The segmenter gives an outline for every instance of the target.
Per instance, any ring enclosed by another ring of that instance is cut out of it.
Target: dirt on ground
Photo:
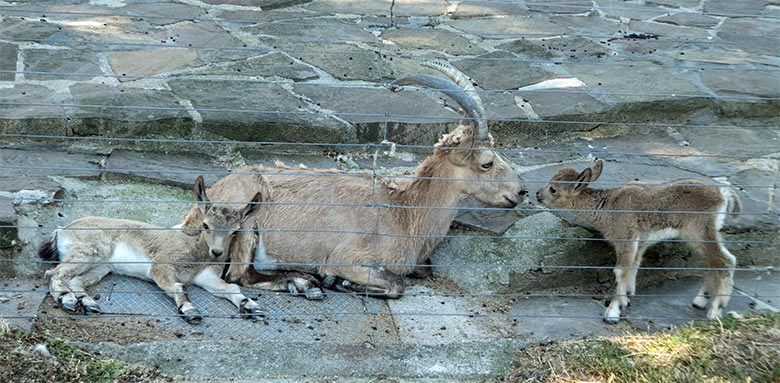
[[[20,331],[12,331],[0,321],[0,382],[14,383],[88,382],[174,382],[176,378],[163,375],[155,370],[100,357],[99,355],[92,354],[66,344],[62,339],[55,337],[49,331],[37,331],[33,333],[27,333]]]

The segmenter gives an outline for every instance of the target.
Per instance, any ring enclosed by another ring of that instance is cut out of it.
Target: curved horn
[[[421,63],[422,66],[434,69],[442,73],[448,77],[460,87],[466,91],[478,106],[478,110],[481,116],[485,116],[485,111],[481,99],[478,94],[475,81],[448,62],[440,59],[436,59]],[[487,128],[487,122],[480,120],[479,127],[476,138],[479,140],[487,140],[488,131]]]
[[[463,108],[467,115],[471,120],[472,129],[482,133],[484,125],[484,138],[480,138],[480,134],[476,135],[478,140],[487,140],[487,130],[486,125],[479,110],[479,107],[475,100],[471,97],[460,87],[451,81],[438,77],[427,75],[411,75],[395,81],[391,85],[391,91],[400,91],[400,86],[413,85],[420,85],[441,91],[455,101]]]

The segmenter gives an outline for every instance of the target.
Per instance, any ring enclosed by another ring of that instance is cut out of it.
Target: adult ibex
[[[188,323],[197,324],[202,320],[201,314],[190,302],[184,290],[185,284],[193,283],[220,297],[230,300],[239,310],[242,316],[252,318],[262,314],[260,307],[256,302],[241,294],[239,286],[225,282],[220,276],[223,265],[208,262],[225,262],[233,235],[263,197],[272,194],[262,178],[258,179],[258,189],[250,203],[240,207],[212,204],[205,191],[202,177],[198,177],[194,188],[202,218],[199,225],[204,229],[200,231],[167,231],[143,222],[101,217],[85,217],[73,221],[62,230],[57,230],[39,247],[39,257],[45,260],[63,262],[44,274],[50,279],[50,294],[62,308],[72,312],[97,313],[102,312],[96,301],[87,294],[86,287],[96,283],[109,273],[115,273],[153,281],[175,300],[179,313]]]
[[[316,280],[281,277],[277,273],[261,274],[249,267],[254,260],[254,268],[260,270],[295,270],[343,280],[337,287],[393,298],[400,296],[404,290],[403,276],[431,269],[424,265],[434,248],[448,231],[459,201],[470,195],[485,205],[514,208],[526,194],[515,171],[495,152],[480,99],[467,77],[445,61],[434,61],[426,65],[440,71],[454,81],[427,75],[414,75],[395,81],[393,91],[401,90],[400,86],[417,84],[439,90],[457,102],[469,118],[468,123],[460,125],[440,140],[434,152],[417,167],[413,177],[392,179],[364,173],[349,173],[337,170],[317,170],[282,167],[251,166],[221,179],[207,191],[218,200],[246,201],[256,192],[263,173],[273,189],[273,203],[256,210],[243,227],[263,230],[260,237],[257,232],[240,232],[232,248],[233,262],[227,280],[261,288],[302,292],[316,288]],[[194,207],[185,218],[182,225],[191,227],[200,222],[200,211]]]
[[[614,270],[617,283],[616,293],[604,315],[604,320],[609,323],[618,323],[622,309],[629,304],[629,296],[635,293],[637,271],[641,263],[643,254],[648,247],[659,241],[680,237],[705,259],[709,269],[699,292],[692,302],[694,307],[704,309],[707,303],[706,295],[710,294],[712,298],[707,316],[710,320],[721,315],[721,308],[727,306],[733,286],[733,271],[737,259],[723,246],[720,232],[727,213],[740,212],[741,204],[735,191],[724,185],[714,185],[710,182],[698,179],[679,179],[662,186],[629,184],[610,189],[593,189],[588,187],[589,183],[597,180],[602,172],[602,161],[598,160],[593,167],[578,172],[570,168],[561,169],[552,179],[550,184],[538,191],[537,196],[538,201],[548,207],[560,209],[575,209],[574,214],[601,232],[606,240],[614,246],[617,254],[617,266]]]

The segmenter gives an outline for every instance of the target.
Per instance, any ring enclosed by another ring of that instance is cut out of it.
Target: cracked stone
[[[17,60],[18,50],[17,46],[13,44],[0,42],[0,70],[16,71],[16,64]],[[15,77],[15,73],[0,73],[0,81],[14,81]]]
[[[719,14],[733,14],[756,15],[761,13],[768,4],[771,2],[767,0],[742,0],[738,2],[727,0],[706,0],[704,3],[704,12]]]
[[[712,17],[696,13],[678,13],[676,14],[655,19],[656,22],[684,26],[702,28],[710,28],[718,24],[719,19]]]
[[[660,8],[632,3],[626,2],[617,2],[610,0],[596,0],[596,4],[598,5],[598,9],[608,17],[619,19],[648,20],[661,15],[667,14],[668,11]]]
[[[190,73],[182,74],[183,76],[204,75],[213,76],[252,77],[264,77],[262,78],[275,77],[289,79],[295,81],[305,81],[318,78],[317,74],[311,67],[294,61],[284,53],[274,52],[258,57],[249,58],[238,62],[231,62],[223,66],[200,69]]]
[[[577,14],[589,12],[593,9],[593,2],[588,0],[548,0],[542,3],[536,2],[528,4],[528,7],[531,11],[542,12],[549,14]]]
[[[486,53],[484,49],[474,44],[466,38],[455,33],[443,30],[424,28],[420,29],[388,29],[382,35],[385,44],[393,43],[393,51],[397,51],[401,50],[413,53],[422,50],[428,50],[445,53],[451,55],[476,55]]]
[[[717,94],[722,95],[743,95],[775,98],[780,97],[780,77],[777,72],[755,71],[735,71],[727,76],[723,75],[722,71],[716,70],[709,70],[703,69],[701,72],[701,79],[705,86],[712,90]],[[776,106],[775,111],[780,111]]]
[[[0,226],[15,226],[17,223],[17,218],[11,201],[0,196]],[[17,239],[17,229],[14,227],[0,227],[0,249],[12,247]]]
[[[121,76],[125,75],[132,76],[154,76],[186,68],[199,66],[203,64],[198,58],[198,53],[194,50],[185,50],[178,49],[174,50],[151,50],[129,51],[114,51],[107,54],[109,62],[114,73]],[[135,81],[135,78],[126,78],[120,77],[119,82]]]
[[[442,1],[397,0],[373,0],[368,2],[335,0],[319,0],[302,6],[304,9],[326,14],[355,15],[364,15],[368,14],[381,15],[389,15],[391,7],[394,3],[393,10],[394,16],[424,16],[441,15],[446,14],[447,4]]]
[[[477,81],[480,87],[484,89],[515,89],[546,80],[560,77],[560,75],[530,66],[528,63],[510,60],[516,57],[507,52],[497,51],[482,56],[478,56],[478,58],[487,60],[465,59],[452,62],[457,68]]]
[[[663,23],[640,21],[631,21],[629,24],[630,29],[635,32],[654,35],[658,35],[660,39],[688,40],[707,40],[712,37],[707,30],[700,29]],[[659,46],[664,47],[660,44],[655,44],[654,47]]]
[[[362,28],[357,24],[350,20],[338,19],[312,19],[306,21],[306,28],[296,25],[281,23],[271,23],[249,26],[241,28],[241,32],[257,35],[273,36],[278,39],[284,39],[296,42],[311,43],[342,43],[346,42],[353,43],[373,43],[377,42],[377,37]]]
[[[71,85],[70,89],[75,103],[89,105],[112,105],[121,106],[125,105],[138,106],[182,108],[172,93],[166,90],[119,87],[97,84],[90,84],[83,83]],[[76,108],[73,113],[74,118],[91,118],[110,115],[112,120],[124,121],[149,122],[158,120],[181,119],[189,119],[189,114],[185,111],[148,110],[138,109],[114,109]],[[82,128],[80,134],[99,134],[99,132],[89,132]]]
[[[122,11],[129,15],[143,15],[146,22],[153,25],[167,25],[189,20],[197,19],[205,13],[204,9],[199,7],[189,5],[174,3],[164,3],[142,4],[137,3],[135,4],[129,4],[123,7],[117,9],[117,11]]]
[[[462,2],[457,5],[455,12],[451,14],[452,19],[465,18],[510,15],[528,15],[528,10],[517,4],[512,4],[507,2],[503,3],[498,2],[494,3],[484,2],[486,3],[472,3]]]
[[[718,31],[717,36],[727,42],[732,43],[729,47],[732,50],[763,54],[771,56],[777,56],[778,52],[778,45],[777,36],[780,35],[780,23],[774,21],[758,19],[728,18],[723,23]],[[750,31],[750,33],[745,33],[745,31]]]
[[[476,19],[465,19],[448,21],[445,24],[463,32],[467,34],[474,35],[490,39],[495,39],[516,38],[520,35],[538,36],[551,35],[562,35],[568,33],[568,30],[564,27],[541,20],[537,20],[529,17],[517,16],[512,15],[500,18]]]
[[[274,49],[278,49],[297,59],[324,71],[337,80],[361,80],[374,82],[380,80],[381,61],[375,51],[356,47],[348,44],[322,44],[293,42],[283,39],[262,38],[263,43]],[[300,65],[290,58],[287,63],[291,68]]]
[[[697,7],[701,1],[699,0],[647,0],[648,3],[653,4],[669,7],[676,8],[689,8],[689,9]]]
[[[11,127],[5,127],[4,120],[45,119],[49,119],[53,118],[60,119],[65,117],[62,108],[55,106],[35,106],[13,105],[0,105],[0,131],[7,129],[12,129],[14,130],[21,129],[15,126]],[[38,85],[18,84],[11,88],[3,88],[0,94],[0,102],[32,103],[51,104],[55,104],[52,93],[48,88]],[[43,132],[53,132],[62,133],[61,121],[55,121],[50,127],[48,123],[43,123],[43,126],[33,127],[29,129],[40,134],[44,134]],[[21,128],[23,131],[28,129]]]
[[[259,54],[256,52],[228,48],[243,48],[245,44],[233,36],[216,22],[210,21],[200,21],[195,23],[185,24],[178,24],[171,27],[171,39],[175,44],[183,46],[200,46],[219,47],[224,49],[216,50],[199,50],[198,52],[201,60],[205,62],[220,62],[228,60],[242,59],[248,57]]]
[[[98,58],[94,52],[72,49],[32,49],[25,50],[24,57],[25,70],[35,72],[57,72],[90,74],[102,74]],[[60,80],[64,79],[78,81],[86,81],[96,76],[75,76],[27,74],[24,78],[36,80]]]

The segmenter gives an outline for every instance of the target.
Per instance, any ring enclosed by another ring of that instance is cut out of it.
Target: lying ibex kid
[[[214,264],[204,264],[204,262],[225,262],[235,230],[239,229],[240,224],[265,196],[258,192],[250,204],[238,208],[225,204],[212,204],[206,195],[202,177],[198,177],[193,189],[203,211],[202,232],[168,231],[143,222],[99,217],[87,217],[75,220],[63,229],[55,231],[50,238],[41,244],[38,253],[41,259],[63,262],[44,274],[50,279],[50,294],[64,309],[75,312],[101,312],[97,303],[86,293],[85,288],[96,283],[110,272],[153,281],[175,300],[180,315],[189,323],[198,324],[203,319],[199,311],[189,301],[183,286],[193,283],[220,297],[230,300],[244,317],[250,318],[263,314],[258,304],[240,293],[239,285],[226,283],[219,276],[224,265]]]
[[[619,321],[621,309],[629,304],[628,296],[635,293],[636,276],[643,254],[648,247],[659,241],[677,238],[683,239],[706,260],[708,270],[703,283],[693,302],[694,307],[704,309],[707,303],[706,295],[711,295],[712,299],[707,316],[710,320],[720,316],[722,307],[727,306],[733,285],[733,269],[737,260],[721,243],[720,233],[726,213],[739,212],[742,206],[735,192],[730,188],[699,179],[678,179],[664,186],[648,186],[629,184],[611,189],[591,189],[587,185],[599,178],[602,170],[602,161],[598,160],[594,166],[579,173],[571,168],[562,169],[552,178],[551,183],[537,192],[538,201],[549,208],[583,210],[571,212],[601,232],[606,240],[615,247],[617,258],[615,273],[617,284],[616,294],[606,311],[604,320],[611,324]],[[647,213],[637,211],[652,211]]]

